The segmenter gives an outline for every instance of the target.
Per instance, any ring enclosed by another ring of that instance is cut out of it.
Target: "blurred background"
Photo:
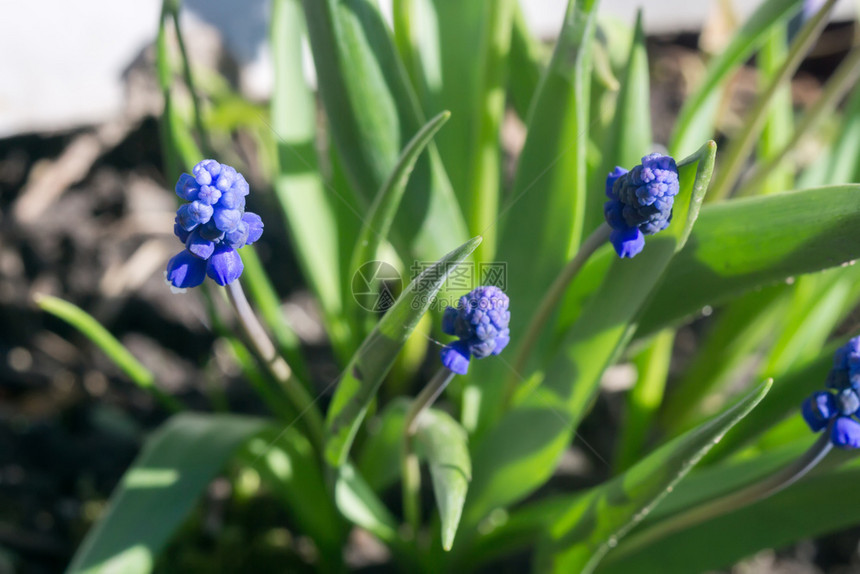
[[[161,278],[166,260],[177,250],[172,230],[175,202],[162,170],[158,123],[163,103],[154,72],[154,47],[160,10],[159,1],[116,2],[108,0],[11,2],[0,3],[0,358],[0,572],[61,572],[122,474],[138,452],[144,433],[166,419],[165,413],[71,328],[38,312],[31,303],[34,292],[61,296],[89,310],[155,373],[163,388],[196,406],[252,413],[263,410],[206,324],[200,299],[172,296]],[[230,136],[240,160],[253,167],[254,139],[246,130],[230,128],[247,115],[262,114],[273,83],[267,38],[268,1],[186,0],[182,6],[185,37],[199,83],[223,94],[214,112]],[[718,53],[726,39],[759,2],[666,0],[601,0],[601,12],[631,25],[642,6],[651,62],[651,103],[656,143],[665,143],[681,101],[701,74],[709,54]],[[171,547],[169,570],[255,564],[264,572],[285,541],[273,539],[265,549],[254,545],[255,529],[270,528],[280,517],[262,498],[248,505],[234,505],[230,481],[215,481],[197,515],[203,529],[187,529]],[[259,252],[285,302],[284,309],[312,357],[312,378],[332,380],[338,372],[278,218],[270,218]],[[757,556],[737,567],[737,572],[860,572],[856,530]],[[793,81],[792,100],[799,112],[816,100],[822,85],[855,40],[855,2],[840,2],[830,26]],[[535,34],[549,45],[558,31],[566,0],[521,0],[524,15]],[[739,73],[720,118],[720,130],[731,131],[753,101],[757,73],[751,67]],[[352,566],[370,568],[384,559],[372,540],[357,540],[349,559]],[[511,113],[504,140],[508,158],[515,159],[522,144],[523,127]],[[582,430],[588,443],[610,451],[613,442],[587,426]],[[265,213],[268,199],[264,193],[253,198],[250,210]],[[245,173],[254,188],[267,188],[264,174]],[[696,323],[678,341],[695,348]],[[565,471],[577,473],[575,451]],[[313,82],[312,63],[308,54],[305,74]],[[390,16],[390,0],[382,0],[383,11]],[[300,550],[302,541],[287,541]]]

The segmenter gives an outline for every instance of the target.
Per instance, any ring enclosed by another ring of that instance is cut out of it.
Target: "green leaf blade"
[[[857,524],[860,508],[855,488],[860,478],[860,468],[855,461],[833,471],[811,476],[772,496],[731,513],[683,530],[656,541],[647,547],[614,560],[610,554],[600,572],[607,574],[655,570],[667,574],[682,574],[708,571],[725,567],[763,548],[779,548],[802,539],[819,536]],[[619,546],[619,551],[623,551],[624,543]]]
[[[151,371],[142,364],[102,325],[84,310],[71,303],[55,297],[41,294],[36,294],[35,299],[36,303],[42,310],[55,316],[70,324],[84,335],[101,350],[136,384],[142,389],[154,395],[165,407],[174,412],[182,410],[183,406],[176,398],[161,391],[155,384],[155,378]]]
[[[204,415],[185,413],[175,416],[156,431],[125,475],[111,498],[107,512],[89,533],[75,555],[67,571],[71,574],[91,574],[121,571],[128,574],[149,573],[158,555],[192,509],[210,481],[243,443],[265,428],[267,421],[233,415]]]
[[[460,520],[471,476],[471,460],[469,456],[467,432],[449,415],[435,409],[430,409],[421,415],[415,439],[416,451],[419,455],[424,457],[429,465],[434,493],[441,520],[443,550],[451,550]]]
[[[359,269],[362,264],[375,259],[380,244],[387,238],[411,174],[420,155],[435,135],[448,120],[451,114],[447,111],[443,111],[430,120],[409,142],[399,157],[394,169],[377,195],[363,223],[352,257],[350,269]]]
[[[763,197],[735,200],[705,207],[696,228],[684,249],[672,263],[667,271],[663,287],[650,303],[641,320],[638,335],[643,336],[697,312],[706,305],[719,304],[734,295],[798,275],[837,266],[860,257],[860,185],[841,185],[779,194]]]
[[[402,148],[424,123],[417,99],[384,21],[375,3],[369,0],[303,0],[321,99],[328,117],[332,139],[343,162],[344,169],[357,193],[369,203],[392,171]],[[420,158],[404,199],[401,216],[395,222],[396,234],[409,250],[422,259],[433,260],[439,256],[441,244],[449,247],[461,243],[467,238],[466,225],[435,147],[431,144],[426,158]]]
[[[576,498],[550,528],[548,536],[539,548],[537,562],[539,571],[591,573],[605,554],[617,544],[618,540],[647,515],[731,427],[749,413],[766,395],[771,385],[769,380],[721,415],[659,449],[622,475]]]

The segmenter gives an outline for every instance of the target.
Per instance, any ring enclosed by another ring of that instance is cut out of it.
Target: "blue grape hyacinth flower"
[[[607,223],[611,227],[610,240],[618,255],[623,258],[631,258],[641,252],[645,243],[644,236],[654,234],[666,228],[671,221],[674,198],[679,192],[679,181],[677,165],[672,157],[655,153],[642,157],[642,163],[629,171],[618,166],[608,174],[606,181],[606,194],[609,199],[604,205],[604,213]]]
[[[480,359],[490,355],[498,355],[508,344],[510,340],[509,320],[510,322],[509,298],[500,288],[492,286],[480,286],[460,298],[456,308],[449,306],[444,313],[442,327],[444,333],[458,337],[458,340],[444,347],[441,352],[442,364],[454,373],[466,375],[471,357]]]
[[[815,392],[803,402],[801,410],[803,418],[815,433],[827,429],[830,434],[830,440],[833,445],[845,449],[860,448],[860,423],[857,418],[860,413],[860,361],[860,337],[854,337],[834,353],[834,365],[828,376],[826,385],[828,390]]]
[[[220,285],[224,286],[236,280],[242,274],[243,264],[237,250],[258,240],[263,233],[263,222],[257,214],[245,211],[245,198],[249,193],[249,186],[244,177],[230,166],[207,158],[193,167],[192,174],[182,173],[174,189],[180,198],[188,202],[178,208],[175,219],[174,233],[185,245],[185,249],[169,260],[165,274],[166,280],[173,290],[182,290],[200,285],[207,275]]]

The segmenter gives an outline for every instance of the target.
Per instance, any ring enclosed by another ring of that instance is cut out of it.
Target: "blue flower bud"
[[[644,248],[645,241],[643,233],[637,228],[624,228],[622,229],[613,229],[610,234],[610,241],[620,258],[631,258],[641,252]]]
[[[225,233],[224,241],[234,249],[238,249],[246,245],[249,235],[249,226],[244,221],[240,221],[238,225],[231,231]]]
[[[210,221],[200,227],[199,232],[200,230],[201,237],[211,241],[216,242],[220,241],[224,236],[224,232],[223,232],[217,228],[214,221],[210,219]]]
[[[177,238],[184,243],[186,242],[190,233],[180,224],[178,214],[175,218],[174,229],[174,233]]]
[[[844,416],[850,416],[856,414],[860,407],[860,399],[857,394],[853,389],[847,388],[839,392],[836,396],[836,402],[839,413]]]
[[[473,356],[477,359],[499,354],[508,344],[510,340],[509,320],[510,322],[509,300],[506,294],[495,286],[477,288],[460,298],[457,308],[449,307],[445,310],[442,327],[445,333],[456,335],[460,340],[446,346],[442,351],[443,365],[460,375],[467,372],[469,359]]]
[[[251,212],[246,212],[242,217],[242,221],[248,225],[249,231],[246,245],[250,245],[259,240],[263,232],[264,225],[259,215]]]
[[[604,212],[607,223],[614,230],[610,235],[610,241],[620,257],[633,257],[644,248],[644,235],[652,235],[666,228],[671,221],[674,198],[679,192],[679,182],[677,166],[673,158],[657,154],[651,154],[642,158],[642,163],[628,172],[618,166],[606,178],[606,194],[609,199],[604,206]]]
[[[205,260],[209,258],[213,254],[215,247],[214,242],[201,237],[200,229],[199,227],[190,233],[186,243],[186,247],[189,252],[198,257]]]
[[[239,278],[242,273],[244,267],[241,258],[236,250],[229,246],[223,244],[216,247],[213,255],[209,258],[205,273],[218,284],[223,286],[228,284]]]
[[[235,169],[227,165],[222,165],[221,170],[215,183],[215,186],[221,191],[226,191],[230,189],[236,181],[238,175]]]
[[[174,233],[186,246],[185,250],[170,260],[166,274],[168,282],[175,288],[193,287],[201,284],[207,274],[220,285],[226,285],[237,279],[243,271],[242,261],[236,250],[259,240],[263,232],[263,222],[257,214],[245,213],[245,197],[249,192],[249,186],[244,177],[231,167],[212,160],[203,160],[192,168],[193,175],[183,173],[177,182],[175,189],[178,196],[189,202],[179,207],[175,218]]]
[[[831,441],[834,446],[845,449],[853,449],[860,448],[860,423],[849,417],[838,417],[833,425],[831,432]]]
[[[245,197],[233,189],[231,189],[222,193],[217,206],[226,209],[233,209],[244,210],[245,206]]]
[[[443,314],[442,323],[442,329],[443,333],[454,336],[455,334],[455,324],[458,314],[457,308],[447,306]]]
[[[221,191],[216,187],[209,185],[204,185],[200,187],[196,200],[206,205],[213,206],[218,202],[221,197]]]
[[[831,419],[837,415],[837,406],[833,394],[825,391],[821,391],[815,393],[803,402],[801,411],[803,417],[813,432],[819,432],[827,426]]]
[[[463,375],[467,374],[470,357],[469,345],[465,341],[459,340],[444,347],[440,353],[443,366],[455,373]]]
[[[606,187],[605,192],[606,196],[610,199],[617,199],[617,196],[613,192],[614,185],[617,180],[628,173],[629,171],[619,166],[616,166],[613,171],[608,174],[606,181]]]
[[[213,219],[215,222],[216,227],[222,231],[227,232],[231,231],[236,228],[236,227],[241,220],[242,212],[236,209],[219,209],[214,214]]]
[[[212,159],[206,159],[196,164],[192,170],[195,179],[199,185],[210,185],[219,174],[221,170],[221,164]]]
[[[165,278],[173,286],[180,289],[195,287],[201,284],[205,278],[206,274],[207,262],[195,256],[186,250],[183,250],[168,262]]]
[[[860,363],[860,337],[855,337],[835,351],[833,366],[826,380],[826,386],[833,391],[817,391],[804,401],[801,408],[803,418],[815,433],[830,427],[830,436],[832,444],[841,448],[860,448],[860,422],[854,419],[860,414],[860,395],[858,391],[859,385],[854,384],[854,380],[860,380],[860,372],[854,373]]]
[[[178,196],[185,201],[193,201],[197,199],[197,196],[200,189],[200,186],[191,175],[183,173],[180,177],[175,187],[175,191]]]

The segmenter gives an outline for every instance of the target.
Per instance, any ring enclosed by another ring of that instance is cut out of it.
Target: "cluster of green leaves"
[[[796,121],[787,84],[822,30],[833,0],[788,38],[788,21],[800,11],[801,0],[766,0],[732,37],[684,102],[668,148],[679,159],[680,187],[670,228],[648,239],[642,255],[621,261],[607,245],[597,250],[577,276],[521,370],[514,372],[505,357],[514,357],[546,289],[602,221],[604,176],[615,165],[631,167],[653,149],[647,52],[640,16],[633,30],[598,16],[598,0],[571,0],[552,53],[530,36],[515,0],[395,0],[392,31],[373,0],[272,0],[271,29],[275,82],[270,111],[242,101],[217,77],[192,74],[180,40],[178,59],[168,41],[168,23],[181,39],[175,2],[165,2],[158,44],[159,77],[165,97],[163,127],[167,174],[172,178],[210,152],[231,161],[230,134],[242,130],[257,138],[261,170],[267,171],[307,286],[316,298],[332,346],[343,368],[325,416],[324,444],[316,445],[295,422],[304,415],[257,367],[241,340],[219,326],[248,377],[274,415],[271,419],[180,412],[155,433],[110,500],[110,508],[77,552],[70,572],[147,572],[213,476],[232,460],[256,472],[292,517],[292,527],[315,541],[321,571],[338,571],[351,524],[364,528],[390,548],[394,560],[414,571],[467,571],[514,553],[531,553],[536,571],[689,571],[724,566],[762,547],[777,546],[854,523],[850,497],[842,497],[858,465],[832,465],[783,494],[653,541],[646,533],[660,522],[762,477],[813,442],[796,413],[801,397],[821,385],[845,315],[860,302],[856,268],[845,264],[860,255],[860,191],[856,144],[860,122],[859,51],[849,53],[815,105]],[[408,389],[424,358],[434,323],[426,318],[433,298],[444,293],[446,275],[465,262],[505,261],[513,317],[511,350],[475,364],[442,404],[421,419],[415,447],[429,469],[436,512],[418,535],[403,528],[397,507],[385,503],[398,487]],[[605,369],[629,356],[639,373],[626,401],[611,480],[584,491],[534,494],[548,483],[594,402]],[[381,319],[357,306],[348,289],[359,265],[376,258],[408,270],[411,261],[437,261],[428,275],[410,284]],[[300,384],[309,384],[297,338],[279,310],[279,300],[253,250],[246,247],[243,283]],[[754,54],[762,82],[757,100],[718,158],[714,141],[720,106],[733,74]],[[79,326],[145,389],[157,389],[157,381],[108,334],[52,299],[42,306]],[[666,390],[675,331],[706,308],[717,308],[696,354],[675,385]],[[526,127],[525,143],[510,179],[500,141],[508,107]],[[309,39],[316,69],[318,100],[302,73],[302,38]],[[801,163],[797,144],[813,139],[822,144],[815,162]],[[851,94],[835,130],[825,124],[846,94]],[[179,65],[190,99],[176,88]],[[325,139],[317,134],[319,111],[325,115]],[[159,393],[171,409],[183,407]],[[738,398],[738,387],[754,388]]]

